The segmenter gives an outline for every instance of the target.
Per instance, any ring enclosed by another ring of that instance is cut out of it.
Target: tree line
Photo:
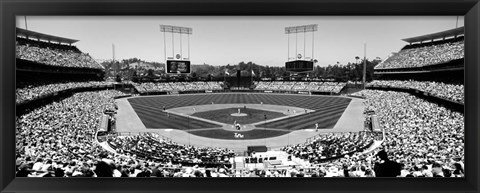
[[[314,65],[313,71],[305,73],[297,73],[287,72],[284,66],[266,66],[257,64],[253,62],[245,62],[243,61],[233,65],[229,64],[222,66],[215,66],[207,64],[198,65],[192,64],[191,69],[191,73],[186,75],[166,74],[164,70],[164,64],[160,63],[149,62],[147,63],[156,68],[145,69],[142,67],[132,68],[128,65],[135,62],[146,62],[136,58],[113,62],[109,61],[101,63],[106,69],[107,76],[112,76],[114,68],[116,68],[117,79],[121,78],[125,80],[140,81],[152,81],[156,80],[165,81],[175,80],[186,81],[210,81],[208,80],[222,81],[225,76],[236,76],[238,70],[240,70],[242,76],[252,76],[251,72],[254,71],[253,78],[255,80],[308,80],[329,80],[341,82],[354,81],[362,81],[363,65],[364,61],[357,58],[357,62],[351,62],[344,64],[337,63],[326,66]],[[373,81],[373,70],[376,65],[382,61],[378,58],[371,60],[366,59],[366,81]]]

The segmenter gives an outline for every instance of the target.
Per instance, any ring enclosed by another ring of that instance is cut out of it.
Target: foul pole
[[[364,58],[363,73],[363,77],[362,81],[363,85],[363,89],[365,89],[366,73],[366,63],[367,65],[366,60],[366,42],[364,45]]]

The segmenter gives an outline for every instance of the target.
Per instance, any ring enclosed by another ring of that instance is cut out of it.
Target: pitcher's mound
[[[249,115],[245,113],[234,113],[229,115],[232,115],[230,116],[239,117],[243,117]]]

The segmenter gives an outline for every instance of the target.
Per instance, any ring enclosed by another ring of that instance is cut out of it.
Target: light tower
[[[192,28],[186,27],[175,26],[167,25],[160,25],[160,31],[163,32],[164,38],[164,53],[165,69],[166,73],[173,74],[189,74],[191,70],[190,67],[190,36],[192,33]],[[184,57],[183,51],[183,47],[182,38],[185,34],[187,37],[187,57]],[[172,50],[171,55],[167,53],[167,33],[171,34],[171,46]],[[178,37],[179,41],[176,42],[179,44],[179,50],[175,51],[175,34],[179,34]]]
[[[313,24],[311,25],[307,25],[288,27],[285,28],[285,32],[288,36],[288,43],[287,62],[285,63],[286,71],[297,73],[305,72],[309,72],[313,71],[314,57],[314,32],[318,30],[318,24]],[[312,36],[311,43],[311,56],[307,57],[306,47],[307,43],[306,35],[307,37],[307,32],[311,32]],[[291,48],[290,43],[290,34],[295,34],[295,53],[293,58],[291,58],[290,49]],[[298,34],[302,32],[304,36],[303,41],[303,56],[298,50]]]

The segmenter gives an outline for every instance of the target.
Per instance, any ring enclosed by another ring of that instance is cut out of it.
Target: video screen
[[[167,73],[177,74],[183,73],[181,74],[190,73],[190,61],[169,60],[168,60],[166,64],[166,69]]]
[[[286,67],[286,71],[301,72],[309,71],[313,71],[313,61],[309,61],[298,60],[294,61],[286,62],[285,67]]]

